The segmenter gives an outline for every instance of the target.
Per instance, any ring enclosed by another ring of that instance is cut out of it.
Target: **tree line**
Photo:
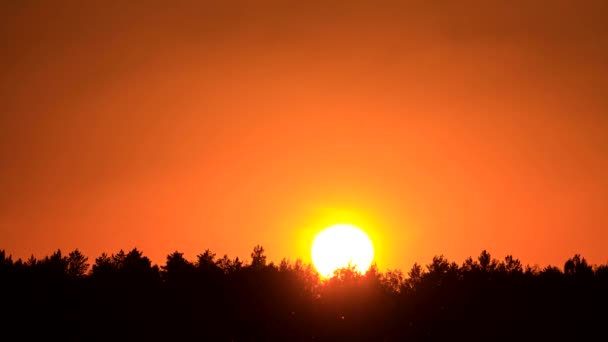
[[[541,268],[524,265],[510,254],[498,261],[485,250],[476,258],[470,257],[460,264],[450,261],[442,255],[436,256],[427,265],[414,264],[406,274],[398,269],[382,272],[374,265],[363,275],[352,265],[336,270],[330,279],[321,279],[311,264],[283,259],[277,264],[268,261],[263,246],[254,246],[249,264],[237,258],[219,257],[208,249],[190,261],[177,251],[169,254],[164,265],[155,265],[138,249],[102,255],[91,261],[77,249],[65,255],[59,250],[41,259],[15,260],[0,249],[0,340],[26,340],[56,338],[66,341],[133,341],[182,340],[223,341],[281,340],[286,341],[382,341],[463,339],[472,340],[495,340],[507,338],[530,340],[571,337],[600,336],[600,340],[608,338],[608,265],[591,266],[579,253],[566,261],[562,267],[548,266]]]

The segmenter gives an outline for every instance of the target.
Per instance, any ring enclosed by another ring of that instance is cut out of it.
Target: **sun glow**
[[[312,245],[312,260],[315,267],[322,277],[330,277],[335,270],[350,265],[354,266],[358,272],[365,273],[372,263],[374,258],[374,249],[371,241],[367,234],[360,229],[352,225],[346,224],[336,224],[320,232],[315,238]]]

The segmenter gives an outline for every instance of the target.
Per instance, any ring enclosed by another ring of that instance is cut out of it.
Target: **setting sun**
[[[374,256],[374,250],[373,245],[368,235],[358,228],[352,225],[346,224],[338,224],[330,227],[319,233],[315,238],[312,245],[312,260],[315,267],[323,277],[330,277],[335,270],[352,264],[358,272],[364,273],[371,266]]]

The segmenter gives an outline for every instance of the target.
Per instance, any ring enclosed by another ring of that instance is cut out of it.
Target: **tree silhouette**
[[[257,269],[264,268],[266,265],[266,261],[267,257],[264,253],[264,248],[260,245],[256,245],[253,250],[251,254],[252,261],[251,263],[251,267]]]
[[[175,252],[167,256],[167,260],[165,265],[161,267],[164,277],[167,281],[172,282],[184,283],[190,280],[195,270],[195,265],[191,263],[183,257],[183,253],[176,251]]]
[[[237,256],[234,260],[233,260],[228,257],[229,256],[225,254],[222,258],[217,260],[216,264],[224,273],[225,274],[232,274],[237,272],[242,268],[243,264],[239,259]]]
[[[83,254],[77,249],[69,253],[67,260],[67,272],[68,276],[75,278],[79,278],[83,277],[86,273],[89,267],[88,260]]]
[[[197,257],[196,268],[200,270],[206,271],[208,272],[213,270],[220,269],[219,268],[215,261],[216,254],[211,252],[208,248],[204,253],[198,255]]]
[[[588,264],[586,260],[578,254],[575,254],[571,259],[567,260],[564,266],[564,272],[566,275],[580,277],[589,277],[593,275],[592,267]]]
[[[88,259],[77,249],[65,256],[58,250],[38,260],[33,255],[26,261],[16,260],[4,250],[0,250],[0,302],[4,311],[11,314],[2,321],[2,335],[16,334],[23,340],[50,338],[69,340],[144,340],[151,341],[184,340],[240,341],[261,340],[355,340],[359,341],[448,340],[494,340],[513,339],[537,341],[571,337],[576,340],[589,340],[591,334],[606,338],[604,309],[608,304],[608,265],[590,265],[579,253],[565,262],[563,269],[550,265],[544,267],[524,265],[510,254],[498,261],[485,249],[476,258],[468,257],[460,266],[442,255],[435,256],[424,268],[415,262],[406,276],[400,269],[383,272],[374,264],[363,274],[351,264],[335,271],[332,278],[322,279],[311,264],[283,259],[276,265],[269,261],[262,246],[253,247],[250,264],[225,255],[219,259],[208,248],[191,262],[179,250],[168,254],[164,265],[155,265],[137,248],[98,256],[89,271]],[[18,329],[24,317],[28,317],[29,330]]]
[[[500,272],[506,273],[510,275],[513,274],[521,274],[523,273],[523,269],[520,261],[512,256],[513,255],[507,255],[505,258],[504,262],[503,262],[498,266]]]

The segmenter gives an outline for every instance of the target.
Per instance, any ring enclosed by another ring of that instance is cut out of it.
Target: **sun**
[[[312,245],[312,262],[320,275],[327,278],[331,276],[335,270],[350,265],[354,266],[357,271],[364,273],[368,270],[371,265],[374,258],[374,250],[373,245],[368,235],[359,228],[349,224],[337,224],[327,228],[316,235]]]

